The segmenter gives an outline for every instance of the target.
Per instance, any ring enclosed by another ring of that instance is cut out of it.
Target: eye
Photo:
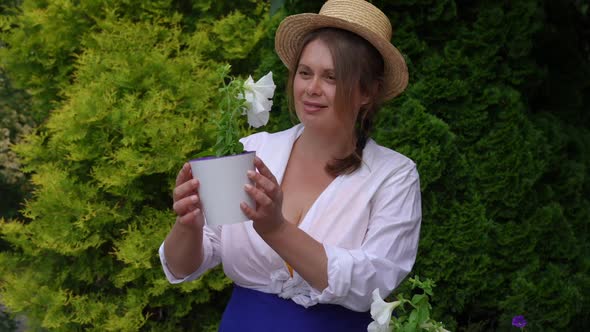
[[[308,71],[304,69],[300,69],[298,72],[299,75],[303,77],[308,77],[310,75],[309,71]]]
[[[335,83],[336,81],[336,76],[333,74],[329,73],[324,76],[327,81],[331,83]]]

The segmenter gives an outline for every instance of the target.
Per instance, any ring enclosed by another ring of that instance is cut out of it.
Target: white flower
[[[367,331],[370,332],[390,332],[393,330],[389,327],[389,323],[386,325],[379,325],[375,320],[368,325]]]
[[[379,289],[375,289],[372,294],[373,301],[371,305],[371,315],[374,321],[368,326],[368,332],[387,332],[391,331],[389,324],[391,319],[392,313],[395,308],[400,305],[401,301],[396,301],[391,303],[385,302],[380,296]]]
[[[271,71],[255,83],[251,76],[244,82],[245,90],[245,94],[244,98],[246,101],[248,122],[252,127],[257,128],[261,126],[266,125],[269,119],[269,113],[273,104],[272,99],[276,87],[272,79],[272,73]]]

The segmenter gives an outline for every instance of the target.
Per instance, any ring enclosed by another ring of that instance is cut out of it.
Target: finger
[[[278,185],[267,178],[261,174],[253,171],[248,171],[247,174],[248,178],[253,181],[256,185],[256,187],[262,189],[269,197],[274,198],[278,190]]]
[[[255,157],[254,162],[255,167],[257,168],[260,173],[271,181],[278,185],[278,182],[275,177],[270,170],[259,157]]]
[[[198,195],[192,195],[190,196],[182,199],[178,201],[173,204],[173,209],[178,216],[182,216],[186,214],[201,208],[200,201]]]
[[[257,206],[267,206],[272,204],[272,199],[259,189],[249,184],[245,184],[245,190],[250,197],[259,205]]]
[[[182,167],[177,176],[176,181],[176,185],[174,186],[178,187],[181,184],[193,178],[192,175],[190,165],[189,163],[185,163]]]
[[[250,207],[247,203],[243,202],[240,205],[240,207],[243,213],[251,220],[255,220],[257,217],[256,211]]]
[[[173,194],[173,201],[175,202],[193,194],[198,193],[198,190],[200,183],[197,179],[191,179],[179,185],[174,189]]]
[[[205,226],[204,225],[204,219],[201,209],[196,210],[182,216],[177,216],[177,221],[185,225],[195,225],[199,227]]]

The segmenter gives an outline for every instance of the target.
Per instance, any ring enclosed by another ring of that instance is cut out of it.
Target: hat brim
[[[275,35],[275,49],[279,57],[286,66],[290,68],[297,55],[305,36],[310,32],[322,28],[331,27],[350,31],[362,37],[373,45],[380,53],[384,60],[384,99],[387,100],[396,97],[404,91],[408,83],[408,71],[406,63],[403,57],[397,48],[389,41],[382,38],[371,31],[357,24],[340,19],[323,15],[310,13],[291,15],[284,19],[279,26]]]

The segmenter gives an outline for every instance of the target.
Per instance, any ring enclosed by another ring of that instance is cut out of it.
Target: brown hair
[[[304,39],[295,61],[289,69],[289,78],[287,90],[290,111],[294,111],[293,83],[302,52],[307,44],[318,39],[322,41],[328,46],[334,62],[336,81],[336,95],[335,106],[337,111],[343,114],[349,114],[353,112],[352,105],[353,91],[358,84],[361,94],[369,97],[369,103],[362,106],[355,121],[355,134],[356,144],[355,151],[348,156],[341,159],[335,159],[326,164],[326,171],[333,176],[337,176],[341,174],[349,174],[361,167],[363,150],[373,128],[373,119],[383,100],[383,86],[384,64],[382,56],[371,44],[361,37],[351,32],[335,28],[323,28],[311,32]]]

